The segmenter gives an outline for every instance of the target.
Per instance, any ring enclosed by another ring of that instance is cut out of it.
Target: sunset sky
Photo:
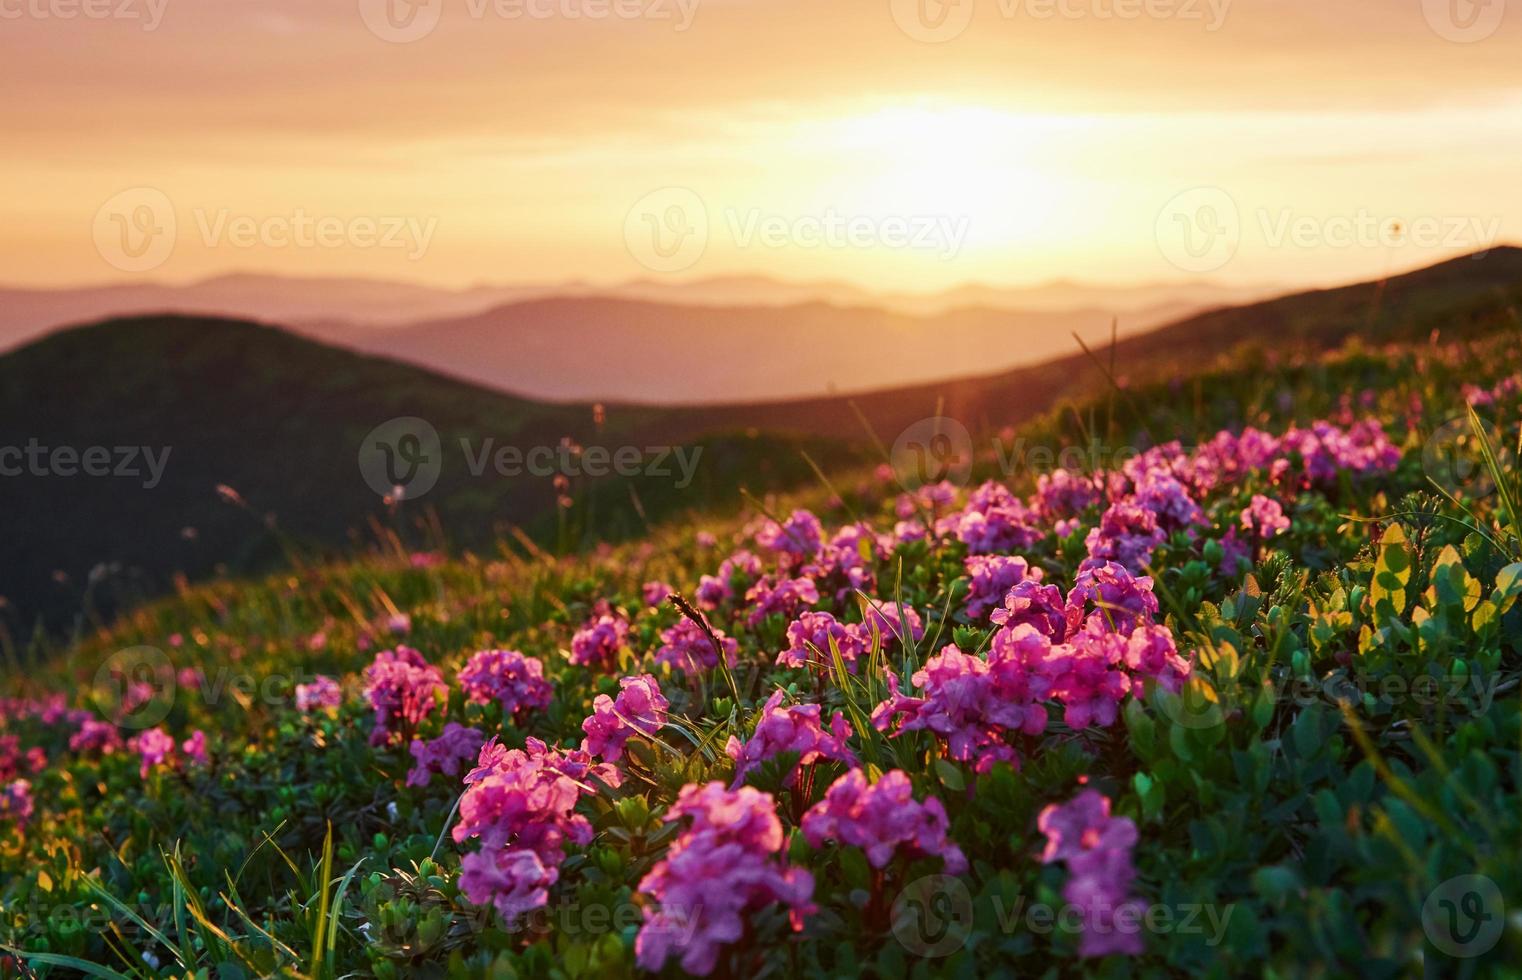
[[[878,289],[933,290],[971,281],[1015,285],[1057,277],[1125,283],[1205,277],[1232,282],[1324,283],[1378,275],[1522,237],[1522,0],[1351,0],[733,0],[434,0],[408,12],[405,0],[336,0],[0,0],[0,130],[4,135],[0,282],[19,286],[192,279],[234,270],[412,279],[445,285],[764,274],[793,279],[840,278]],[[134,236],[164,232],[164,201],[171,210],[173,250],[144,258]],[[298,241],[300,216],[327,223],[326,234]]]

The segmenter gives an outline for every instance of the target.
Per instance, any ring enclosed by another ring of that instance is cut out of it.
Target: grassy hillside
[[[1053,449],[1098,439],[1112,450],[1178,438],[1091,482],[981,486],[990,458],[964,487],[893,487],[867,470],[831,469],[830,484],[750,514],[675,521],[636,543],[580,558],[535,554],[418,563],[405,553],[302,568],[263,582],[213,584],[146,607],[75,647],[65,663],[18,673],[4,708],[14,778],[0,820],[0,942],[39,973],[311,977],[712,975],[719,976],[1506,976],[1521,955],[1522,810],[1522,483],[1522,348],[1511,328],[1485,336],[1223,362],[1176,385],[1166,380],[1034,419],[1014,435]],[[1478,460],[1467,401],[1501,438]],[[699,606],[688,617],[651,584],[665,582]],[[489,736],[520,752],[474,751]]]
[[[1026,420],[1052,406],[1109,391],[1107,373],[1132,387],[1202,369],[1245,344],[1272,359],[1360,343],[1482,336],[1513,323],[1522,298],[1522,249],[1502,248],[1379,283],[1309,293],[1204,315],[1105,348],[1014,372],[839,398],[679,409],[610,404],[600,425],[591,405],[543,403],[491,392],[397,364],[330,348],[238,320],[165,317],[111,321],[61,333],[0,358],[0,447],[26,445],[33,437],[43,447],[146,446],[169,454],[162,482],[148,490],[140,480],[26,475],[0,480],[0,527],[12,545],[0,571],[0,594],[10,601],[0,625],[24,639],[41,616],[54,631],[97,619],[169,587],[176,572],[197,580],[225,569],[237,574],[384,540],[395,530],[413,547],[490,549],[507,524],[523,527],[540,546],[561,549],[626,538],[677,512],[732,507],[742,486],[758,496],[815,479],[800,450],[831,470],[861,460],[923,418],[945,414],[981,434]],[[487,447],[557,447],[565,438],[585,447],[702,447],[690,484],[675,474],[575,478],[559,489],[551,477],[473,475],[462,439],[475,455]],[[360,477],[358,453],[368,432],[391,418],[422,417],[440,434],[444,456],[437,486],[424,497],[390,512]],[[225,483],[247,504],[229,506],[215,489]],[[590,344],[571,344],[571,356],[599,360]],[[687,371],[672,354],[672,385],[682,385]],[[790,341],[804,357],[806,335]],[[998,344],[991,334],[977,348]]]
[[[809,472],[797,450],[823,446],[816,440],[726,434],[716,426],[696,426],[683,435],[689,453],[702,449],[687,484],[668,459],[669,475],[575,477],[558,489],[551,476],[505,475],[489,466],[477,477],[469,462],[486,447],[558,447],[565,438],[587,447],[670,446],[653,413],[614,410],[599,424],[592,405],[550,405],[486,391],[397,363],[354,355],[263,326],[236,321],[165,317],[110,321],[61,333],[0,358],[0,446],[111,450],[110,473],[123,461],[115,446],[147,447],[164,463],[156,484],[142,454],[129,461],[139,475],[89,477],[32,468],[0,480],[0,523],[8,546],[0,571],[0,593],[11,602],[10,628],[26,637],[39,611],[56,627],[67,627],[79,613],[104,616],[121,604],[163,592],[176,572],[197,580],[222,568],[245,572],[384,540],[393,531],[417,549],[488,546],[513,523],[549,547],[629,536],[682,509],[725,505],[740,484],[766,489],[794,484]],[[421,416],[439,432],[443,454],[437,485],[424,496],[389,510],[361,474],[359,456],[366,434],[389,419]],[[243,503],[229,503],[217,486],[236,490]]]

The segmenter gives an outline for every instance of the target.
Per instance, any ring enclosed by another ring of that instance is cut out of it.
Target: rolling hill
[[[1104,386],[1104,373],[1082,352],[1011,371],[840,397],[679,407],[608,404],[601,418],[588,402],[540,402],[463,383],[411,366],[329,347],[266,325],[192,317],[150,317],[103,322],[61,332],[0,358],[0,467],[26,460],[5,450],[73,448],[76,457],[0,478],[0,530],[8,544],[0,588],[12,608],[2,620],[12,632],[30,633],[39,615],[52,629],[70,626],[81,609],[100,614],[168,588],[176,572],[198,579],[225,570],[236,573],[381,541],[395,530],[410,548],[473,547],[493,539],[506,523],[522,526],[542,542],[576,543],[625,537],[683,510],[733,507],[737,485],[759,493],[815,480],[801,448],[831,472],[872,457],[861,419],[887,444],[915,421],[938,414],[956,417],[977,433],[1011,424]],[[1424,339],[1437,330],[1450,339],[1515,328],[1522,303],[1522,249],[1502,248],[1386,281],[1313,292],[1190,318],[1098,352],[1131,382],[1179,376],[1247,343],[1270,353]],[[571,508],[556,505],[561,492],[548,475],[503,475],[493,468],[500,448],[557,450],[563,439],[605,448],[702,447],[701,461],[683,483],[668,454],[665,474],[578,476],[567,487]],[[436,487],[392,514],[360,473],[359,454],[368,432],[398,417],[422,417],[439,433],[442,458]],[[138,447],[138,477],[59,475],[53,469],[78,469],[91,447],[102,447],[116,468],[119,447]],[[691,380],[675,363],[665,371],[675,392]],[[141,446],[163,463],[155,480]],[[216,488],[225,483],[243,503],[227,503]],[[810,350],[807,338],[792,335],[800,359]],[[596,361],[595,347],[576,352]]]

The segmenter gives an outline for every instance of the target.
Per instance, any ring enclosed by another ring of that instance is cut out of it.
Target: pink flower
[[[24,830],[34,814],[34,803],[31,793],[31,783],[25,779],[14,779],[0,791],[0,819],[12,821],[18,829]]]
[[[1081,957],[1093,957],[1114,954],[1139,955],[1144,951],[1139,922],[1140,903],[1128,895],[1135,876],[1131,854],[1139,836],[1132,820],[1110,816],[1110,801],[1095,790],[1084,790],[1065,805],[1048,805],[1038,817],[1038,827],[1048,840],[1042,856],[1043,863],[1064,862],[1069,869],[1069,880],[1063,891],[1064,898],[1083,911],[1084,929],[1079,948]]]
[[[736,580],[747,583],[760,576],[762,568],[760,560],[748,551],[740,550],[722,562],[716,574],[702,576],[695,594],[699,606],[706,610],[713,610],[733,599]]]
[[[108,754],[122,749],[122,742],[115,725],[103,721],[87,718],[81,721],[79,729],[69,739],[69,750],[85,754]]]
[[[1259,540],[1266,540],[1288,531],[1291,525],[1278,501],[1260,494],[1255,494],[1252,498],[1250,505],[1241,512],[1241,527]]]
[[[992,609],[1002,604],[1009,591],[1024,580],[1039,582],[1043,576],[1041,568],[1032,569],[1024,558],[1001,555],[971,555],[964,562],[970,581],[966,610],[968,617],[975,621],[980,620]]]
[[[406,736],[438,706],[437,691],[445,686],[442,674],[437,667],[428,664],[419,652],[409,647],[400,646],[394,651],[381,651],[365,671],[365,693],[374,711],[375,724],[370,740],[372,745],[384,744],[395,735]]]
[[[329,711],[338,709],[342,702],[342,691],[336,680],[324,675],[316,675],[310,683],[297,685],[295,691],[295,703],[297,710],[303,713],[311,713],[317,711]]]
[[[161,726],[146,730],[128,741],[128,748],[140,755],[140,777],[146,779],[151,769],[171,764],[175,746],[173,739]]]
[[[795,668],[812,667],[819,670],[833,670],[831,639],[835,643],[845,664],[852,669],[859,657],[867,653],[871,646],[871,639],[865,627],[858,624],[842,624],[827,612],[804,612],[787,629],[788,648],[782,651],[776,659],[777,665]]]
[[[675,624],[661,633],[662,646],[656,651],[655,659],[657,663],[690,673],[711,669],[718,665],[719,656],[708,636],[698,624],[687,618],[682,618]],[[726,663],[730,666],[735,666],[738,647],[737,641],[715,628],[714,633],[723,649]]]
[[[735,787],[741,786],[748,774],[758,768],[767,760],[783,752],[796,753],[799,757],[784,782],[787,787],[793,785],[801,769],[825,758],[852,766],[859,764],[846,743],[853,732],[840,711],[834,712],[828,732],[821,725],[822,706],[815,704],[802,704],[782,707],[784,692],[780,689],[774,692],[762,708],[759,721],[751,738],[743,743],[731,735],[725,751],[736,763]]]
[[[619,651],[626,645],[629,628],[628,622],[620,616],[605,613],[590,620],[572,637],[570,662],[574,664],[592,667],[610,667],[617,662]]]
[[[669,822],[690,818],[691,824],[639,884],[639,892],[651,896],[657,904],[646,908],[644,922],[635,942],[637,963],[643,970],[660,971],[672,953],[679,954],[681,967],[689,974],[705,976],[714,970],[723,947],[742,939],[752,912],[777,904],[788,906],[795,929],[801,928],[803,917],[812,913],[813,878],[804,870],[786,868],[780,861],[785,839],[772,796],[747,787],[727,791],[720,782],[685,786],[664,818]]]
[[[469,703],[487,704],[494,700],[498,702],[507,718],[514,718],[521,712],[547,708],[552,701],[553,689],[545,678],[542,662],[515,650],[485,650],[475,653],[456,676]]]
[[[765,519],[755,537],[757,545],[763,549],[775,552],[791,560],[793,564],[810,561],[819,555],[822,545],[822,527],[819,518],[807,510],[795,510],[781,525],[769,519]]]
[[[995,609],[989,616],[994,624],[1011,628],[1021,625],[1030,625],[1054,641],[1063,641],[1069,630],[1068,612],[1060,590],[1055,586],[1043,584],[1032,578],[1023,580],[1011,588],[1004,597],[1003,608]]]
[[[415,762],[406,779],[406,785],[419,787],[428,785],[433,774],[440,773],[452,776],[457,775],[464,763],[477,758],[485,739],[480,731],[449,722],[440,736],[432,741],[414,739],[409,748]]]
[[[189,760],[202,765],[210,764],[207,748],[206,736],[203,730],[195,730],[190,737],[181,743],[180,749],[184,756]]]
[[[875,708],[872,718],[875,728],[896,735],[915,730],[930,731],[945,742],[949,758],[973,764],[976,771],[987,772],[997,761],[1019,764],[1014,749],[1003,740],[1006,734],[1018,731],[1032,736],[1046,730],[1046,712],[1038,702],[1051,686],[1050,674],[1057,668],[1051,663],[1051,642],[1031,626],[1025,625],[1001,632],[988,661],[964,653],[953,645],[948,645],[911,678],[923,696],[900,695],[896,675],[889,674],[890,697]]]
[[[1102,516],[1100,525],[1090,531],[1085,541],[1090,561],[1116,562],[1138,575],[1151,562],[1154,551],[1166,542],[1168,535],[1159,527],[1156,513],[1134,502],[1123,500],[1112,505]]]
[[[642,597],[646,606],[657,607],[666,601],[667,597],[677,591],[668,583],[658,580],[653,580],[645,583],[642,587]]]
[[[947,839],[947,815],[941,802],[933,797],[920,804],[913,799],[909,777],[901,769],[887,772],[869,786],[862,769],[853,769],[832,783],[823,800],[808,811],[802,822],[802,830],[809,843],[819,849],[828,839],[863,850],[873,868],[884,868],[901,848],[913,856],[941,856],[945,874],[963,874],[968,865],[961,850]]]
[[[666,724],[668,704],[653,676],[646,674],[620,678],[620,692],[616,700],[604,694],[596,697],[593,703],[594,713],[585,719],[582,726],[586,736],[582,746],[583,751],[611,763],[620,760],[626,741],[635,734],[651,738]]]
[[[1128,633],[1137,625],[1151,621],[1159,609],[1151,577],[1137,577],[1119,563],[1088,560],[1081,565],[1073,588],[1067,597],[1070,632],[1087,614],[1087,619],[1115,632]]]
[[[875,625],[885,648],[890,647],[896,642],[901,642],[907,634],[912,636],[916,643],[923,638],[925,630],[922,618],[913,608],[906,605],[903,609],[904,617],[907,621],[907,630],[901,617],[898,602],[882,600],[870,600],[868,605],[866,630],[869,636],[871,628]]]
[[[467,787],[460,800],[459,820],[451,834],[457,845],[473,838],[481,840],[480,852],[464,856],[459,884],[462,892],[475,905],[493,904],[510,923],[525,912],[548,903],[548,889],[556,880],[566,844],[587,845],[593,837],[592,825],[574,810],[581,793],[592,790],[566,770],[586,773],[581,764],[545,747],[544,743],[530,738],[527,751],[505,749],[493,739],[481,747],[477,767],[464,778]]]
[[[748,619],[749,626],[757,626],[770,615],[778,614],[791,619],[804,609],[819,602],[819,594],[814,582],[807,578],[783,579],[774,583],[770,578],[764,576],[747,593],[745,601],[753,607]]]

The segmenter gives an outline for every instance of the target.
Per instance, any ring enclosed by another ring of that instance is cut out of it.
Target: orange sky
[[[232,270],[389,277],[448,284],[762,273],[794,279],[840,278],[879,288],[930,290],[973,280],[1012,285],[1059,276],[1121,282],[1209,277],[1238,282],[1328,282],[1387,273],[1518,237],[1522,202],[1522,0],[1343,0],[774,0],[424,0],[154,0],[0,0],[0,129],[3,133],[0,280],[11,285],[195,278]]]

